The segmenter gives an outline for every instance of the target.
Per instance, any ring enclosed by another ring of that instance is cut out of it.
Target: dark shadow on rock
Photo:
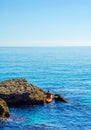
[[[33,105],[37,104],[36,105],[40,104],[44,104],[44,94],[45,92],[41,89],[38,87],[28,83],[25,79],[21,79],[20,77],[20,79],[16,79],[8,80],[5,81],[0,83],[0,98],[2,98],[6,101],[8,105],[16,105],[14,106],[19,105],[31,105],[35,104]]]
[[[59,94],[54,94],[54,100],[57,101],[63,102],[67,103],[68,102],[64,97]]]

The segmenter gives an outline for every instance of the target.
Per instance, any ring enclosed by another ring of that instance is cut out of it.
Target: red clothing
[[[47,92],[46,94],[46,98],[51,98],[52,96],[50,92]]]

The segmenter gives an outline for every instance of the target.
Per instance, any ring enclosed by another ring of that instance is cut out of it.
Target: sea
[[[55,102],[53,99],[53,102],[48,104],[31,106],[27,106],[13,107],[15,106],[9,107],[10,114],[10,118],[4,122],[0,124],[0,130],[91,130],[91,47],[87,46],[82,47],[78,46],[80,47],[0,47],[0,82],[10,79],[19,78],[25,78],[28,82],[41,88],[45,91],[51,90],[50,91],[54,94],[61,94],[64,98],[68,100],[68,103],[60,102]]]

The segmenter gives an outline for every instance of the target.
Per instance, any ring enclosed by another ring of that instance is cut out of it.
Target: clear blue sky
[[[0,46],[54,46],[59,45],[57,46],[68,45],[91,45],[91,0],[0,0]]]

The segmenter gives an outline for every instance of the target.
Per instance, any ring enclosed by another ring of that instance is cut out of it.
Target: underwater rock
[[[7,104],[4,100],[0,98],[0,118],[8,118],[10,116],[9,111]]]
[[[21,78],[19,79],[6,80],[6,81],[0,83],[0,98],[2,98],[6,101],[8,105],[29,105],[40,104],[44,104],[44,94],[45,92],[41,89],[38,87],[28,83],[26,79]]]

